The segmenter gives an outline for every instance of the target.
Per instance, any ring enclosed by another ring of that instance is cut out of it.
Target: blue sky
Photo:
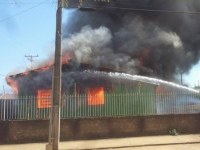
[[[25,69],[30,67],[30,62],[23,56],[28,55],[39,55],[39,57],[35,58],[35,63],[45,59],[50,55],[51,48],[54,44],[55,34],[55,24],[56,4],[55,0],[54,1],[44,0],[46,1],[36,0],[33,1],[29,0],[0,0],[0,43],[1,47],[0,48],[1,54],[0,65],[1,63],[0,72],[0,94],[4,86],[7,91],[9,88],[5,81],[5,76],[11,73],[17,73],[25,70]]]
[[[184,75],[183,80],[183,82],[187,84],[191,87],[198,86],[200,86],[200,62],[199,60],[198,64],[194,65],[193,68],[191,68],[190,72],[186,75]]]
[[[1,55],[0,64],[0,94],[3,90],[3,85],[8,92],[11,88],[6,84],[5,80],[5,76],[9,74],[13,74],[21,72],[30,67],[30,63],[24,55],[39,55],[39,57],[35,58],[35,63],[39,62],[49,57],[52,52],[54,44],[55,34],[55,26],[56,4],[57,4],[56,0],[0,0],[0,49]],[[194,86],[198,82],[200,74],[200,62],[192,69],[189,74],[184,76],[184,83]],[[63,19],[65,21],[68,15],[68,11],[66,9],[62,11],[64,12]]]

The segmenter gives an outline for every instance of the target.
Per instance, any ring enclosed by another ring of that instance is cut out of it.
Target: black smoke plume
[[[74,11],[64,26],[63,32],[64,36],[63,45],[64,53],[68,51],[74,51],[77,62],[84,62],[92,64],[96,66],[104,66],[109,67],[117,71],[121,71],[132,74],[136,74],[159,77],[163,79],[172,80],[177,73],[187,73],[193,64],[197,63],[200,57],[200,14],[191,12],[200,12],[200,1],[196,0],[111,0],[111,3],[106,3],[100,2],[95,5],[90,6],[89,3],[83,1],[82,7],[92,7],[103,8],[92,11],[89,11],[93,9],[78,9]],[[137,9],[156,10],[165,10],[163,11],[140,11]],[[183,13],[172,13],[174,12],[185,12]]]

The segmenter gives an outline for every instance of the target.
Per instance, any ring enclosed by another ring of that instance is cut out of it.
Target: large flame
[[[50,108],[51,106],[51,90],[38,90],[37,95],[37,108]]]
[[[97,88],[92,88],[88,89],[88,105],[103,105],[105,103],[104,94],[104,87],[95,87]]]

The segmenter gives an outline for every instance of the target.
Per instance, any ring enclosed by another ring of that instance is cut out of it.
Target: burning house
[[[97,110],[107,112],[103,109],[108,109],[112,113],[123,113],[125,110],[124,106],[126,107],[127,115],[134,114],[141,114],[144,108],[145,113],[168,113],[170,108],[175,107],[179,103],[182,105],[193,103],[200,103],[199,97],[191,96],[197,94],[198,91],[170,82],[154,78],[117,72],[108,68],[101,67],[97,68],[88,64],[77,64],[72,59],[69,62],[62,65],[62,109],[66,109],[63,113],[69,118],[69,113],[73,118],[73,114],[79,114],[81,110],[94,109],[95,111],[91,114],[87,111],[86,115],[95,115]],[[50,98],[51,94],[52,78],[52,66],[47,68],[41,68],[29,71],[28,72],[9,76],[7,79],[8,83],[17,91],[19,96],[33,96],[36,104],[37,109],[42,112],[51,107],[51,102]],[[28,112],[35,109],[33,108],[29,108]],[[117,108],[112,108],[115,104]],[[119,107],[120,105],[124,105],[123,107]],[[184,110],[184,112],[188,112],[188,110]],[[21,107],[27,107],[22,105]]]
[[[182,13],[166,13],[162,11],[159,14],[156,10],[171,10],[168,12],[180,12],[184,11],[191,12],[200,11],[200,3],[194,0],[179,2],[180,1],[169,0],[163,3],[158,0],[127,0],[111,0],[109,3],[97,2],[92,6],[96,8],[95,11],[82,11],[88,9],[75,9],[69,13],[68,24],[64,24],[63,33],[62,49],[63,53],[62,78],[62,95],[79,94],[87,93],[87,104],[104,104],[104,96],[105,92],[125,93],[129,92],[144,93],[152,93],[156,94],[174,92],[181,92],[198,93],[195,90],[172,83],[163,80],[176,81],[176,75],[180,73],[187,73],[193,64],[197,63],[200,57],[199,51],[200,47],[199,28],[200,22],[198,18],[194,13],[191,18],[188,14]],[[53,62],[41,66],[37,69],[14,75],[10,75],[7,79],[8,84],[17,92],[19,96],[28,95],[32,95],[36,96],[47,95],[51,93]],[[91,95],[99,96],[98,101],[92,99]],[[151,103],[154,107],[150,108],[155,109],[155,104]],[[177,20],[181,26],[177,26]],[[146,10],[154,10],[156,11],[143,11]]]

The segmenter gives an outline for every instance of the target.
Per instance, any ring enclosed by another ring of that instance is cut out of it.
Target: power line
[[[34,2],[16,2],[6,3],[2,2],[2,4],[0,1],[0,5],[17,5],[15,4],[23,5],[27,5],[40,4],[38,2],[32,3]],[[49,2],[45,2],[44,4],[51,4],[51,3],[56,4],[56,2],[54,1],[50,3]]]
[[[28,1],[24,2],[18,2],[14,1],[12,2],[6,1],[8,2],[0,2],[1,5],[14,5],[18,4],[23,5],[28,5],[39,4],[42,2],[26,2]],[[51,2],[47,1],[49,2],[44,2],[44,4],[48,4],[55,3],[56,5],[56,1],[55,0],[51,0],[53,1]]]
[[[185,14],[200,14],[200,11],[192,11],[176,10],[169,10],[165,9],[167,10],[161,9],[153,9],[137,8],[131,8],[115,7],[81,7],[78,9],[88,11],[90,10],[91,12],[92,10],[94,11],[103,10],[110,9],[123,10],[132,11],[136,11],[151,12],[155,12],[166,13],[170,13]],[[71,8],[78,8],[76,7],[68,7]]]
[[[96,11],[94,10],[110,9],[127,10],[132,11],[136,11],[153,12],[170,13],[177,13],[194,14],[200,14],[200,11],[192,11],[176,10],[159,9],[154,9],[138,8],[131,8],[115,7],[80,7],[80,9],[85,9],[83,10],[89,9],[87,10],[92,10]],[[48,4],[52,5],[57,3],[56,1],[52,0],[53,1],[49,2],[44,1],[40,3],[36,2],[0,2],[0,4],[11,5],[17,5],[15,4],[24,5],[31,5],[36,4],[35,6],[31,7],[20,12],[12,16],[10,16],[1,20],[0,21],[0,22],[8,19],[12,17],[16,16],[29,10],[39,6],[42,4]],[[76,7],[70,7],[69,5],[69,8],[78,8]]]
[[[168,13],[185,14],[200,14],[200,11],[192,11],[176,10],[171,10],[157,9],[153,9],[137,8],[131,8],[115,7],[81,7],[78,9],[85,11],[95,11],[109,9],[126,10],[131,11],[135,11],[152,12]],[[22,11],[8,17],[1,19],[0,22],[2,22],[14,17],[18,16],[35,8],[38,7],[43,4],[48,4],[46,3],[48,2],[44,1],[40,3],[38,3],[35,5]],[[28,2],[21,2],[21,3],[19,2],[15,3],[17,2],[14,2],[10,3],[6,3],[9,4],[14,4],[12,5],[21,4],[35,4],[31,2],[26,3]],[[50,4],[54,4],[54,1],[50,2],[52,3],[47,3]],[[71,8],[79,8],[77,7],[68,7]],[[7,4],[5,3],[0,3],[1,4]]]
[[[14,17],[18,16],[25,13],[26,12],[27,12],[37,7],[41,6],[41,5],[46,3],[46,1],[42,1],[44,2],[38,3],[38,4],[23,10],[22,11],[8,17],[1,19],[0,22],[2,22]],[[16,3],[15,4],[16,6]]]

